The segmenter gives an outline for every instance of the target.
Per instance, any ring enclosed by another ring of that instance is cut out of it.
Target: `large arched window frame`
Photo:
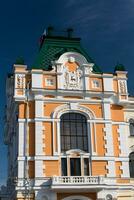
[[[84,106],[82,106],[77,103],[71,103],[69,104],[65,104],[57,107],[54,112],[52,117],[54,118],[52,119],[56,119],[56,135],[55,132],[55,126],[53,123],[53,147],[54,155],[62,155],[61,148],[60,143],[61,145],[60,136],[60,128],[61,116],[66,113],[71,113],[71,112],[75,113],[79,113],[83,115],[87,118],[87,124],[88,140],[88,145],[89,143],[88,149],[90,154],[92,152],[93,155],[96,155],[97,150],[96,135],[96,131],[95,122],[91,120],[97,119],[94,113],[88,108]],[[54,141],[56,139],[57,143],[57,149],[54,142]],[[90,124],[90,120],[92,121]],[[93,133],[92,135],[92,131],[94,131]],[[93,144],[91,147],[91,143]],[[57,138],[55,138],[56,136]]]
[[[54,111],[53,115],[52,116],[54,120],[55,118],[57,128],[56,129],[57,131],[55,132],[55,122],[53,122],[53,147],[54,155],[59,155],[61,158],[61,165],[66,170],[62,171],[62,167],[61,168],[61,176],[85,176],[92,175],[91,164],[90,160],[90,155],[96,155],[97,149],[96,136],[96,132],[94,119],[96,119],[96,117],[94,113],[88,108],[86,106],[80,105],[78,104],[80,103],[70,103],[62,105],[61,105],[57,107]],[[87,120],[87,128],[88,148],[88,152],[83,151],[79,149],[73,149],[65,152],[61,152],[61,135],[60,128],[61,120],[61,116],[65,114],[66,113],[78,113],[84,116]],[[71,165],[73,166],[77,165],[80,164],[80,173],[72,171],[71,170]],[[57,142],[55,143],[54,144],[55,138]]]
[[[70,112],[68,113],[64,113],[61,117],[60,124],[60,128],[61,148],[61,152],[65,152],[72,149],[76,149],[81,150],[85,152],[89,152],[90,151],[88,143],[88,134],[87,119],[84,115],[76,112]]]

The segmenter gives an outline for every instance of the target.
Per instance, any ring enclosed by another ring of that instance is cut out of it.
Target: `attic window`
[[[46,79],[46,86],[53,86],[54,84],[54,80],[52,79]]]
[[[93,88],[99,88],[100,86],[100,84],[98,80],[93,80],[92,84],[93,86]]]

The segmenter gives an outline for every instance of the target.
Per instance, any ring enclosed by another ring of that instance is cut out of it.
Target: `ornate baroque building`
[[[67,36],[54,36],[50,26],[46,36],[42,37],[39,54],[34,65],[30,68],[20,62],[13,66],[13,73],[7,77],[6,91],[7,101],[5,131],[5,142],[8,147],[8,177],[7,184],[10,200],[22,200],[26,199],[35,200],[98,200],[103,199],[110,200],[114,199],[121,200],[133,200],[134,198],[134,135],[134,98],[128,96],[127,81],[127,73],[121,65],[116,66],[114,73],[103,73],[81,46],[79,38],[72,37],[72,30],[68,29]]]

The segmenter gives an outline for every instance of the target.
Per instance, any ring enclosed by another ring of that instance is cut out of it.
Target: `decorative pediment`
[[[78,156],[84,154],[85,154],[85,152],[79,149],[73,149],[66,151],[66,154],[70,155],[74,155]]]
[[[63,74],[63,78],[64,88],[67,89],[82,89],[82,78],[83,72],[78,66],[75,71],[70,71],[67,66],[64,66]]]
[[[80,90],[84,89],[85,80],[85,76],[89,76],[90,73],[92,73],[94,64],[92,63],[88,63],[88,62],[84,56],[79,53],[73,52],[68,52],[61,55],[58,60],[53,63],[55,66],[57,73],[59,74],[58,79],[59,85],[61,89],[76,90]]]

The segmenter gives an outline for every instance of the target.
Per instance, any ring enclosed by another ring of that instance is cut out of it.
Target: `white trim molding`
[[[119,136],[118,137],[120,143],[119,147],[121,152],[120,155],[121,156],[128,156],[129,152],[128,154],[128,146],[127,131],[127,127],[128,126],[124,125],[119,124],[118,132]]]
[[[80,113],[86,116],[88,121],[90,119],[95,119],[96,117],[92,110],[91,110],[88,108],[84,106],[82,106],[77,103],[68,103],[70,104],[66,104],[56,107],[56,108],[53,113],[52,117],[53,119],[57,118],[55,119],[60,119],[60,116],[65,113],[70,112],[75,112]]]
[[[114,155],[113,144],[112,129],[112,124],[110,123],[105,123],[105,127],[104,130],[105,134],[104,138],[106,142],[105,145],[105,147],[107,151],[105,154],[107,156],[113,156]]]
[[[74,112],[79,113],[85,115],[87,119],[87,123],[88,137],[88,142],[89,146],[88,147],[90,152],[91,152],[90,148],[91,144],[91,141],[92,137],[91,139],[92,132],[90,124],[88,122],[89,119],[93,119],[95,118],[95,114],[88,108],[84,106],[82,106],[77,103],[68,103],[70,104],[61,105],[57,107],[56,108],[53,113],[52,118],[54,119],[58,119],[57,124],[57,144],[58,152],[54,154],[56,155],[60,155],[61,151],[60,153],[60,119],[61,115],[65,113]],[[56,133],[53,133],[53,137],[55,134]],[[95,137],[96,139],[96,136]]]

